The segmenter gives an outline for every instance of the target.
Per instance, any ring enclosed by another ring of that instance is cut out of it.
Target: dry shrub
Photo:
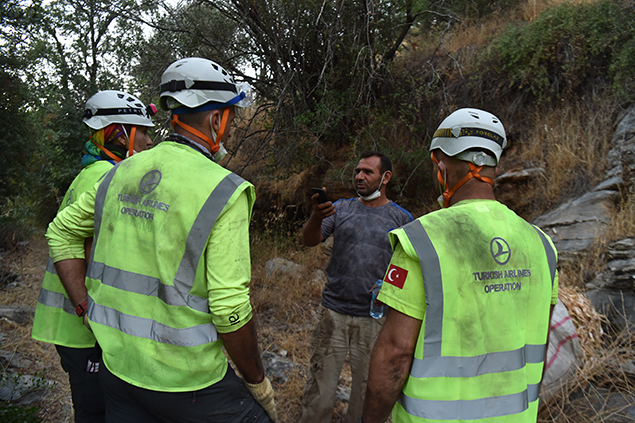
[[[537,422],[573,423],[584,422],[618,422],[629,421],[624,410],[633,402],[632,393],[635,384],[635,369],[633,365],[635,358],[635,333],[628,323],[626,329],[615,339],[609,340],[602,330],[602,324],[607,323],[607,318],[596,311],[580,288],[569,286],[568,283],[578,278],[567,276],[573,269],[561,269],[559,298],[565,305],[575,325],[579,341],[585,356],[582,365],[571,374],[569,380],[546,402],[541,403]]]
[[[309,361],[309,340],[315,312],[320,302],[322,286],[311,281],[316,269],[323,269],[328,259],[323,246],[309,248],[292,245],[285,250],[277,249],[271,239],[252,239],[252,270],[251,297],[255,315],[258,321],[259,341],[262,350],[280,354],[285,351],[288,358],[298,366],[288,374],[288,379],[284,384],[274,383],[278,417],[279,422],[290,423],[299,421],[301,413],[301,394],[306,376],[306,366]],[[281,275],[269,278],[265,274],[264,268],[266,261],[278,257],[282,257],[305,266],[307,270],[304,275],[296,277]]]
[[[517,139],[501,161],[501,174],[509,169],[524,168],[544,168],[544,176],[530,181],[521,195],[516,192],[509,198],[503,196],[502,200],[525,218],[531,219],[569,199],[589,190],[604,178],[605,158],[611,147],[612,123],[615,111],[615,105],[606,101],[593,101],[583,98],[565,107],[549,108],[548,110],[536,109],[530,119],[531,123],[519,133],[511,133],[512,140]]]
[[[602,323],[608,321],[605,317],[597,312],[593,307],[585,294],[578,289],[565,286],[559,286],[559,298],[566,307],[576,328],[577,335],[586,357],[592,357],[595,352],[602,346],[602,336],[604,333],[602,327]]]
[[[619,203],[616,212],[613,216],[610,229],[609,227],[607,236],[612,240],[616,240],[625,238],[635,236],[635,200],[632,195],[633,187],[629,187],[628,193],[622,191],[622,199]]]
[[[616,339],[605,345],[600,345],[587,351],[587,357],[583,364],[550,400],[540,406],[538,422],[572,423],[583,422],[621,422],[632,421],[632,417],[627,416],[627,408],[633,405],[633,390],[635,386],[635,370],[633,365],[635,358],[635,333],[632,326],[628,326]]]

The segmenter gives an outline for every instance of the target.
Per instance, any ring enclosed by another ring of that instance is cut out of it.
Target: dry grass
[[[633,187],[631,186],[629,192],[622,192],[622,200],[619,204],[617,210],[612,219],[611,225],[608,231],[608,237],[612,240],[616,240],[625,238],[635,236],[635,198],[633,194]]]
[[[503,202],[513,204],[514,210],[526,219],[530,220],[565,201],[591,189],[604,178],[605,158],[611,147],[612,125],[617,106],[607,101],[582,99],[575,103],[562,107],[535,110],[527,116],[529,121],[534,123],[521,134],[512,133],[512,143],[501,161],[500,172],[532,168],[540,168],[544,170],[543,177],[532,180],[524,187],[520,187],[514,192],[501,193],[500,197]]]
[[[550,7],[560,3],[570,3],[576,5],[580,4],[593,3],[597,2],[597,0],[527,0],[519,5],[518,10],[523,20],[529,21],[534,20],[543,12]]]
[[[596,348],[586,349],[587,358],[573,376],[548,403],[541,404],[538,422],[568,423],[589,422],[621,422],[634,421],[627,414],[635,399],[632,392],[635,387],[635,369],[633,365],[635,357],[635,333],[630,326],[616,340]],[[578,330],[579,336],[582,331]]]
[[[603,333],[602,326],[608,320],[595,310],[581,289],[569,285],[572,281],[576,282],[579,277],[570,273],[575,269],[560,269],[560,288],[559,297],[567,308],[575,325],[577,334],[585,357],[581,366],[575,370],[568,381],[546,402],[541,403],[538,418],[539,423],[618,422],[634,421],[626,415],[627,409],[635,400],[632,393],[635,383],[635,333],[629,325],[616,339],[611,340]]]
[[[595,310],[583,292],[576,288],[572,288],[567,286],[559,286],[559,298],[565,305],[574,323],[580,343],[586,357],[593,357],[596,352],[601,349],[604,332],[602,328],[602,324],[607,322],[607,319]]]

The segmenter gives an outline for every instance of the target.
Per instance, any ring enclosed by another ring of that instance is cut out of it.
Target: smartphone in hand
[[[327,197],[326,193],[322,188],[312,187],[312,190],[313,194],[317,193],[319,194],[318,199],[318,203],[324,203],[329,201],[328,197]]]

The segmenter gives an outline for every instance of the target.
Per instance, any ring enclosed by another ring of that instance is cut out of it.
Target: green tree
[[[97,91],[105,89],[117,89],[128,90],[131,69],[137,61],[135,45],[143,40],[143,16],[156,8],[156,4],[150,1],[116,0],[60,0],[43,5],[42,16],[35,34],[27,47],[31,61],[25,72],[33,85],[33,90],[41,102],[31,113],[40,124],[36,136],[38,140],[36,153],[31,167],[35,186],[31,188],[38,198],[41,218],[46,221],[52,217],[57,209],[57,202],[80,169],[79,165],[85,143],[88,139],[88,132],[82,121],[82,114],[85,101]]]

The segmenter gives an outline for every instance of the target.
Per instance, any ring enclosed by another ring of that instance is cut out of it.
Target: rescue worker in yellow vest
[[[173,133],[151,150],[134,156],[118,165],[105,176],[101,183],[59,214],[49,227],[47,237],[55,267],[74,304],[87,306],[87,320],[103,350],[103,367],[99,373],[106,400],[106,422],[275,422],[276,416],[272,385],[265,376],[260,356],[249,297],[250,263],[248,229],[255,195],[253,185],[217,164],[227,152],[222,145],[229,137],[236,108],[249,105],[250,93],[243,85],[237,85],[222,67],[207,59],[187,58],[176,61],[165,70],[161,82],[161,107],[172,112]],[[94,235],[94,245],[84,284],[84,272],[77,263],[82,256],[82,239]],[[223,345],[242,376],[242,382],[231,368],[222,350]]]
[[[36,308],[32,331],[32,337],[37,340],[54,344],[60,356],[62,367],[69,376],[76,423],[90,423],[103,422],[105,413],[103,392],[98,377],[101,352],[93,334],[84,326],[82,316],[84,309],[76,311],[56,273],[50,257]],[[151,119],[157,109],[151,104],[146,107],[138,98],[122,91],[114,90],[105,90],[94,94],[86,103],[83,121],[92,131],[90,140],[85,143],[86,152],[81,161],[82,170],[74,180],[67,191],[58,212],[75,202],[82,193],[93,188],[100,178],[113,168],[114,164],[122,160],[132,151],[142,151],[147,149],[153,144],[148,134],[148,129],[154,126]],[[90,249],[90,242],[86,242],[86,248]]]
[[[391,307],[372,354],[368,384],[361,423],[384,423],[391,412],[393,423],[416,422],[527,423],[537,421],[538,395],[543,371],[551,309],[558,302],[557,252],[551,241],[540,229],[528,223],[495,199],[493,189],[496,167],[506,143],[506,135],[502,123],[492,114],[478,109],[459,109],[446,118],[434,134],[430,149],[441,191],[442,209],[423,216],[411,223],[389,233],[393,254],[378,299]]]

